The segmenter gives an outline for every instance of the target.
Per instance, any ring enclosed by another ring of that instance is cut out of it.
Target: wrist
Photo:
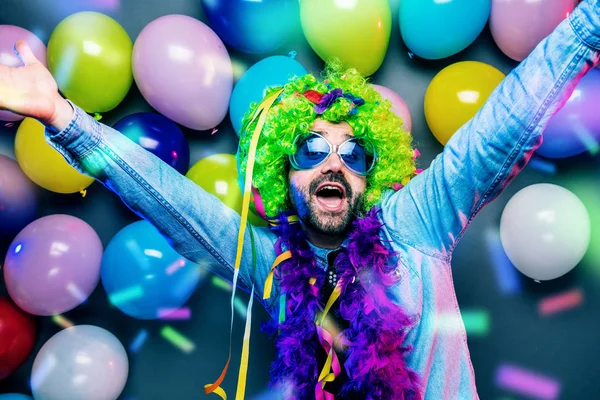
[[[75,111],[71,105],[67,100],[63,98],[59,95],[56,102],[55,111],[53,116],[47,124],[51,126],[57,131],[61,131],[65,129],[69,124],[73,117]]]

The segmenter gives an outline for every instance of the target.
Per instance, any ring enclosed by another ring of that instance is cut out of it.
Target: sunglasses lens
[[[357,174],[361,175],[365,175],[369,172],[373,165],[375,160],[375,153],[373,147],[370,142],[359,138],[346,142],[339,150],[341,156],[346,165]]]
[[[293,157],[293,159],[297,167],[303,169],[309,169],[326,159],[330,151],[329,145],[325,139],[317,135],[311,135],[298,143],[296,152]]]

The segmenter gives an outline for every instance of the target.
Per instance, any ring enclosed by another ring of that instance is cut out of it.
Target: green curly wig
[[[390,111],[391,103],[385,99],[353,68],[344,70],[339,62],[330,62],[324,68],[321,81],[311,74],[295,78],[284,85],[283,91],[274,105],[268,110],[265,122],[258,143],[253,174],[253,186],[260,192],[266,216],[272,219],[281,212],[292,209],[288,194],[289,188],[289,155],[295,153],[294,140],[299,135],[307,135],[315,119],[319,118],[334,123],[345,121],[352,127],[355,137],[366,137],[374,144],[378,153],[378,160],[374,169],[367,179],[362,214],[378,203],[384,191],[401,187],[407,183],[415,174],[414,151],[412,147],[412,136],[402,128],[402,120]],[[365,103],[357,107],[357,112],[350,113],[354,105],[348,98],[340,97],[320,116],[315,111],[315,104],[301,94],[309,90],[326,93],[335,88],[364,99]],[[250,143],[259,118],[249,124],[258,104],[254,102],[244,117],[237,156],[240,178],[242,182],[246,171],[247,159]],[[267,91],[267,95],[273,92],[282,88],[272,88]]]

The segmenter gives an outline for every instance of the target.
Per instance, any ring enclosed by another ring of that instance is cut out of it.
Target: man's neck
[[[323,233],[323,232],[315,230],[309,227],[305,224],[302,224],[302,228],[307,238],[307,240],[315,246],[327,249],[337,249],[343,242],[346,238],[346,234],[335,235]]]

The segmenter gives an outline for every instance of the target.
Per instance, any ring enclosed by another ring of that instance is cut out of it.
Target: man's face
[[[290,185],[290,198],[301,220],[312,229],[326,234],[337,235],[346,231],[357,214],[362,204],[362,199],[366,186],[366,179],[351,172],[343,163],[337,154],[333,153],[321,165],[309,170],[295,170],[292,166],[289,173]],[[311,130],[319,133],[333,145],[339,145],[349,138],[354,136],[353,130],[347,122],[343,122],[336,124],[318,119],[312,125]]]

